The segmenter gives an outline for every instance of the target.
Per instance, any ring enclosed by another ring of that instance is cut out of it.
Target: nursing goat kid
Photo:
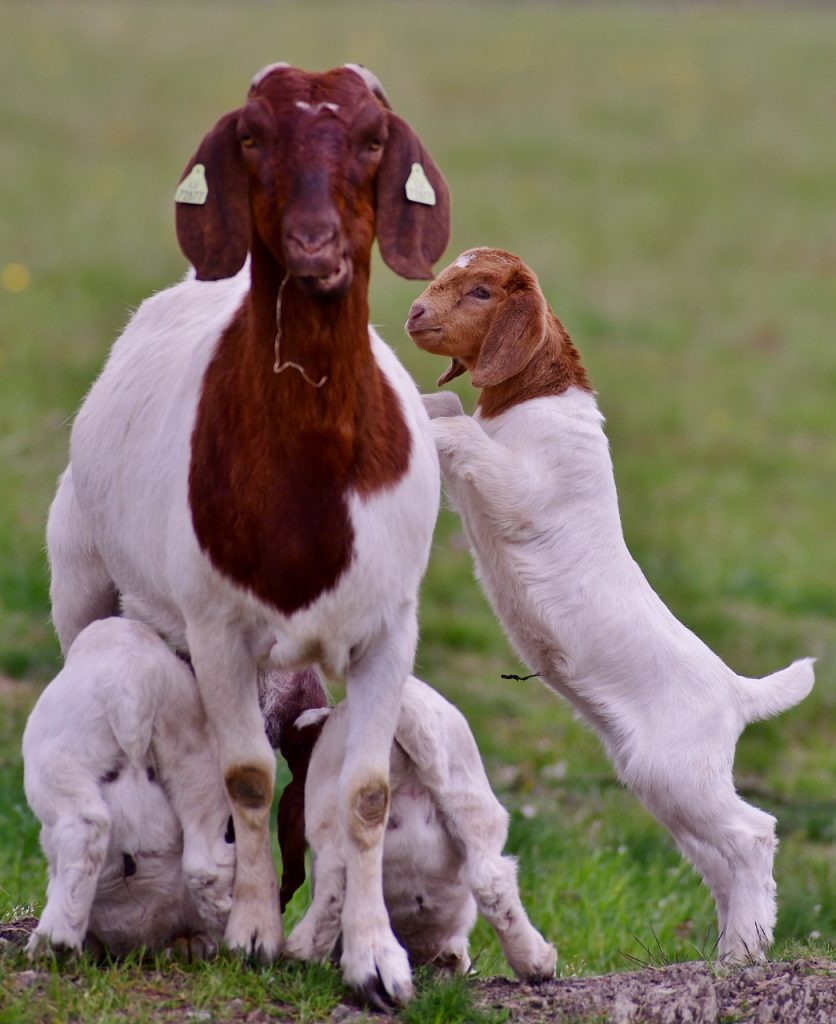
[[[268,826],[275,766],[257,701],[257,667],[296,669],[315,664],[346,679],[350,741],[339,784],[339,805],[350,840],[343,924],[343,974],[350,985],[379,989],[398,1002],[412,994],[408,958],[391,933],[382,896],[380,857],[389,802],[388,767],[401,690],[415,656],[417,590],[427,562],[439,495],[438,462],[426,413],[412,379],[368,325],[369,253],[376,234],[384,260],[402,276],[428,278],[449,237],[449,201],[443,179],[412,129],[391,111],[375,76],[354,65],[314,75],[278,63],[255,76],[245,105],[222,118],[199,145],[177,192],[177,234],[197,275],[145,302],[128,325],[76,417],[69,463],[52,506],[48,528],[53,619],[64,651],[89,622],[121,608],[190,655],[218,753],[236,830],[237,870],[225,944],[270,960],[281,948],[282,934]]]
[[[194,955],[209,955],[221,940],[232,901],[235,855],[229,808],[213,737],[209,731],[191,671],[149,627],[127,619],[111,618],[92,623],[73,642],[62,670],[39,696],[23,735],[24,785],[28,802],[41,824],[41,844],[50,866],[46,907],[27,947],[31,956],[42,950],[80,951],[84,946],[120,955],[141,947],[156,953],[182,940]]]
[[[624,543],[607,439],[591,385],[568,333],[548,306],[532,271],[517,257],[501,250],[478,248],[465,252],[441,274],[412,305],[406,329],[421,349],[453,359],[439,386],[467,370],[480,393],[476,416],[465,417],[455,394],[427,395],[446,490],[462,518],[481,583],[520,656],[554,690],[568,699],[599,735],[621,779],[670,832],[709,886],[718,908],[720,956],[738,961],[759,954],[771,941],[776,912],[772,867],[775,844],[775,818],[743,801],[736,793],[731,772],[737,738],[748,723],[779,713],[806,697],[813,685],[812,659],[804,659],[761,680],[739,677],[672,615],[650,586]]]
[[[507,835],[508,815],[491,790],[473,735],[460,712],[425,683],[411,676],[405,686],[390,762],[391,805],[383,852],[383,878],[385,901],[395,934],[406,949],[413,965],[433,963],[464,973],[469,967],[468,938],[479,910],[494,929],[510,965],[521,979],[537,980],[553,976],[557,953],[532,926],[519,899],[514,860],[501,854]],[[313,854],[313,900],[306,913],[287,940],[287,952],[304,960],[328,958],[336,944],[341,930],[348,840],[337,811],[337,784],[349,741],[347,709],[344,703],[335,709],[305,711],[288,732],[310,733],[321,727],[310,758],[305,789],[305,828]]]

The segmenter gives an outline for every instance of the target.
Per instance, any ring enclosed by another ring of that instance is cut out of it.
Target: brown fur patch
[[[318,75],[287,68],[268,73],[252,90],[246,104],[212,131],[197,154],[206,160],[210,200],[203,206],[177,212],[181,243],[202,276],[222,276],[239,266],[250,243],[252,290],[219,342],[204,378],[192,439],[188,497],[197,539],[216,569],[286,615],[305,607],[335,585],[352,561],[354,536],[348,508],[351,492],[365,498],[397,483],[409,466],[411,440],[399,399],[372,357],[367,325],[370,250],[377,228],[384,257],[400,274],[424,274],[446,243],[449,218],[443,181],[409,127],[380,105],[357,74],[342,68]],[[402,164],[419,152],[440,196],[438,206],[417,208],[405,198]],[[273,374],[277,295],[287,265],[294,271],[282,293],[281,361],[301,365],[308,380],[293,368]],[[331,296],[310,296],[298,279],[307,277],[309,289],[347,265],[352,269]],[[226,249],[226,236],[236,238],[234,260]],[[322,388],[310,386],[324,376]]]
[[[293,370],[277,375],[272,371],[277,281],[269,298],[256,287],[219,342],[216,354],[206,371],[192,441],[189,495],[195,531],[202,548],[221,572],[285,614],[300,610],[336,584],[353,558],[353,533],[347,501],[351,490],[365,497],[397,482],[408,468],[411,440],[397,397],[372,358],[367,326],[366,278],[359,273],[348,296],[332,304],[318,305],[308,300],[291,280],[283,296],[282,358],[299,362],[314,380],[327,375],[325,386],[315,390]]]
[[[388,783],[381,781],[369,784],[357,790],[350,798],[349,828],[353,841],[363,848],[368,848],[375,844],[373,833],[384,824],[390,803],[390,791]]]
[[[241,766],[229,770],[225,776],[225,784],[230,798],[233,802],[250,809],[261,809],[268,805],[272,798],[272,784],[268,776],[260,769],[250,766]]]
[[[477,403],[482,415],[487,418],[499,415],[515,405],[531,399],[560,394],[573,385],[593,394],[594,391],[577,349],[560,321],[549,308],[549,325],[546,343],[538,350],[525,368],[518,374],[498,384],[483,389]]]

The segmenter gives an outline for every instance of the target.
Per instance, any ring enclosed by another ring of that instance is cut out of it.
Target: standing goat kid
[[[592,388],[569,335],[547,305],[533,272],[516,256],[500,250],[480,248],[462,253],[412,305],[406,329],[423,350],[453,358],[439,385],[468,370],[480,394],[476,416],[466,417],[455,394],[426,396],[446,489],[462,518],[481,583],[520,656],[556,691],[568,699],[598,733],[622,780],[669,831],[708,884],[718,908],[720,956],[739,961],[756,955],[771,943],[776,911],[772,866],[775,844],[775,818],[743,801],[735,792],[731,771],[737,739],[747,723],[779,713],[806,697],[813,685],[812,659],[802,660],[761,680],[739,677],[672,615],[650,586],[624,543],[608,444]]]
[[[255,76],[245,105],[223,117],[202,141],[177,192],[177,234],[197,276],[146,301],[129,323],[79,413],[72,434],[70,461],[51,509],[48,530],[53,618],[64,651],[89,622],[121,608],[191,655],[201,698],[215,736],[234,823],[238,855],[233,904],[225,932],[226,945],[272,959],[281,949],[282,932],[268,830],[275,766],[257,702],[257,667],[296,669],[315,664],[346,679],[350,741],[339,783],[339,807],[350,842],[343,924],[343,972],[347,982],[402,1002],[412,994],[408,959],[391,932],[383,901],[380,860],[389,801],[388,765],[401,691],[415,655],[417,590],[426,565],[439,496],[438,463],[426,413],[412,379],[368,325],[369,256],[376,233],[384,260],[403,277],[427,277],[448,241],[449,208],[446,184],[411,128],[391,111],[375,76],[353,65],[314,75],[277,63]]]

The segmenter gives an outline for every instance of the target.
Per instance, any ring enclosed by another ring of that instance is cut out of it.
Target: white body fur
[[[573,386],[562,394],[525,401],[492,418],[449,416],[460,404],[454,395],[428,396],[434,431],[446,489],[461,516],[485,592],[521,658],[555,690],[569,700],[598,733],[622,781],[669,830],[711,889],[718,909],[721,956],[739,960],[755,955],[771,942],[776,912],[772,862],[776,843],[774,817],[746,803],[736,794],[731,773],[736,742],[746,724],[789,708],[806,696],[813,684],[812,659],[803,660],[760,681],[735,674],[666,608],[630,555],[623,538],[608,443],[594,395]]]
[[[359,802],[366,787],[384,783],[402,684],[411,668],[417,634],[417,589],[426,566],[439,497],[438,462],[426,414],[414,383],[389,348],[370,330],[374,357],[397,395],[411,439],[410,467],[396,485],[365,498],[348,495],[355,557],[336,585],[298,612],[286,617],[219,573],[197,544],[188,501],[190,446],[203,374],[222,334],[248,292],[249,267],[233,278],[204,284],[191,278],[145,301],[129,323],[79,413],[72,435],[71,458],[50,512],[48,541],[52,571],[53,619],[64,651],[91,620],[110,613],[117,590],[126,614],[146,622],[176,646],[190,651],[202,700],[218,742],[223,774],[233,765],[256,766],[272,780],[276,768],[257,702],[256,667],[299,668],[315,663],[347,679],[350,745],[340,778],[341,808],[357,836],[348,864],[349,884],[344,916],[343,974],[350,985],[380,976],[387,991],[404,1000],[412,992],[408,961],[391,933],[382,899],[375,847],[382,839],[383,822],[365,820]],[[281,945],[281,929],[267,827],[268,806],[256,810],[233,804],[238,862],[234,902],[225,937],[226,944],[273,957]],[[280,523],[276,524],[276,544],[284,543]]]
[[[150,629],[138,623],[115,618],[93,623],[74,641],[62,670],[43,692],[30,715],[23,737],[25,795],[42,825],[41,843],[49,865],[47,904],[28,946],[30,955],[46,947],[79,951],[86,939],[118,955],[140,947],[157,952],[179,939],[187,938],[191,951],[206,955],[220,942],[231,905],[236,850],[225,838],[230,812],[215,748],[190,670]]]
[[[412,677],[406,682],[390,763],[391,806],[384,846],[383,876],[386,905],[395,934],[406,948],[413,964],[435,962],[464,972],[469,968],[468,939],[478,908],[491,924],[514,971],[522,978],[541,979],[554,974],[556,952],[529,923],[519,898],[514,860],[501,854],[507,835],[508,815],[491,791],[473,735],[460,712],[426,684]],[[323,715],[329,715],[311,756],[305,792],[306,834],[314,855],[313,902],[287,941],[287,952],[304,959],[320,959],[329,956],[340,934],[347,845],[337,809],[337,785],[348,741],[348,723],[345,704],[331,711],[310,711],[296,721],[301,729]]]

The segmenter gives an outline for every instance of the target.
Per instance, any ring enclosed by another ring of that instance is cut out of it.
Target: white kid
[[[593,390],[568,333],[546,303],[534,273],[517,257],[501,250],[481,248],[465,251],[413,303],[406,328],[421,349],[453,358],[439,385],[468,370],[481,392],[475,417],[464,416],[457,395],[426,395],[446,490],[462,519],[483,588],[521,658],[554,690],[569,700],[599,735],[621,779],[668,830],[711,889],[719,915],[719,956],[739,961],[756,956],[771,943],[777,910],[772,869],[776,819],[739,798],[731,773],[737,739],[747,724],[790,708],[811,692],[813,659],[804,659],[763,679],[742,678],[730,669],[697,636],[677,620],[652,589],[624,543],[608,442]]]

